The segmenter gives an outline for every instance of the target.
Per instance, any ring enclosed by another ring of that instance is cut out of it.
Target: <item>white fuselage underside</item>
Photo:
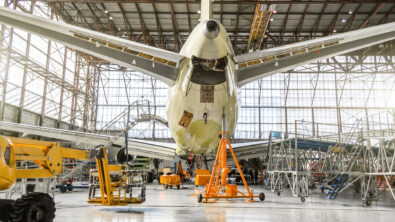
[[[203,21],[193,31],[185,43],[180,53],[186,58],[181,62],[177,79],[174,85],[169,87],[168,98],[167,116],[170,130],[177,144],[177,155],[202,154],[210,154],[216,151],[220,138],[219,136],[222,130],[222,116],[225,111],[226,117],[226,130],[230,135],[233,133],[237,120],[238,103],[237,88],[235,81],[235,65],[233,59],[233,50],[228,36],[226,31],[222,25],[220,25],[220,31],[217,37],[212,39],[206,38],[202,32],[203,26]],[[191,78],[193,67],[191,60],[193,56],[204,59],[218,59],[226,56],[228,60],[225,70],[226,81],[216,85],[209,86],[214,87],[213,91],[214,97],[212,102],[205,102],[201,100],[201,85],[192,82]],[[190,122],[183,126],[182,119],[185,118],[185,112],[194,116],[189,116]],[[207,117],[205,122],[204,116],[205,112]]]

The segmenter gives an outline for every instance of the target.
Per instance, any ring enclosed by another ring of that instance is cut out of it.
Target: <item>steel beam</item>
[[[148,43],[146,30],[145,28],[145,24],[143,18],[141,14],[141,12],[139,8],[139,6],[136,2],[135,5],[135,6],[138,13],[139,17],[140,24],[143,36],[144,43],[146,44]]]
[[[325,4],[323,3],[334,4],[347,3],[351,4],[356,3],[360,3],[360,0],[333,0],[329,1],[325,0],[305,0],[303,1],[292,1],[293,4],[307,4],[305,3],[314,4]],[[116,2],[123,3],[168,3],[168,0],[103,0],[100,2],[111,3],[118,3]],[[245,0],[241,1],[237,0],[230,0],[228,1],[224,1],[223,4],[251,4],[262,3],[267,4],[268,2],[264,0]],[[45,2],[76,2],[93,3],[97,3],[97,0],[42,0]],[[392,1],[386,0],[365,0],[362,2],[369,3],[392,3]],[[291,4],[289,0],[274,0],[269,2],[272,4],[287,4],[285,5]],[[189,4],[200,4],[200,0],[189,0]],[[187,0],[180,0],[175,3],[185,4]],[[214,1],[213,4],[221,4],[221,1]],[[21,0],[24,1],[29,1],[27,0]]]
[[[122,3],[117,3],[118,7],[120,10],[121,11],[125,26],[125,29],[128,34],[128,39],[131,40],[132,38],[132,28],[129,21],[128,20],[128,19],[125,14],[125,12],[121,4]]]
[[[345,30],[349,31],[351,28],[356,16],[359,12],[359,11],[361,8],[363,4],[361,2],[357,7],[355,11],[353,13],[351,17],[347,22],[340,32],[343,32],[346,27],[348,28]]]
[[[189,4],[188,0],[186,0],[186,5],[188,20],[188,24],[189,32],[191,33],[192,32],[191,21],[190,17]]]
[[[173,2],[171,1],[169,1],[169,8],[171,13],[173,26],[174,40],[175,38],[174,46],[175,52],[178,52],[181,48],[182,43],[181,40],[179,33],[179,31],[177,21],[175,17],[173,6]]]
[[[165,48],[164,41],[162,33],[162,30],[159,18],[157,12],[155,4],[156,3],[152,3],[152,6],[154,11],[157,28],[158,36],[159,41],[158,41],[161,48]]]
[[[239,19],[240,7],[240,3],[238,3],[237,6],[236,21],[234,36],[234,42],[233,46],[235,53],[237,52],[237,48],[238,44],[237,45],[239,30]]]
[[[109,13],[104,13],[107,20],[107,25],[109,28],[111,35],[115,36],[116,34],[114,30],[115,27],[116,32],[117,31],[118,31],[115,25],[112,21],[113,18],[109,15]],[[107,11],[108,12],[108,11],[104,4],[102,3],[100,3],[101,7],[102,7],[103,11]],[[113,27],[114,25],[114,28]]]
[[[296,29],[295,33],[297,33],[296,38],[297,43],[299,40],[299,38],[298,38],[300,35],[303,25],[305,18],[306,15],[309,8],[310,4],[306,4],[303,14],[300,19]]]
[[[283,44],[284,36],[285,29],[288,21],[288,17],[293,4],[290,4],[288,7],[286,15],[284,20],[283,21],[282,27],[280,33],[280,45],[282,45]]]
[[[370,17],[366,18],[359,28],[361,29],[362,28],[366,27],[367,25],[374,16],[383,8],[384,4],[383,3],[379,3],[381,4],[378,4],[374,10],[369,16]]]

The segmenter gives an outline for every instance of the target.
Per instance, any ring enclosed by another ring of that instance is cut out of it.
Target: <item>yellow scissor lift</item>
[[[61,147],[58,142],[51,142],[9,137],[0,136],[0,190],[7,190],[13,187],[16,181],[47,178],[52,178],[56,175],[61,174],[63,170],[63,158],[67,158],[83,160],[90,160],[90,151]],[[55,204],[52,197],[47,193],[35,192],[35,187],[26,188],[26,193],[16,200],[8,199],[0,199],[0,221],[52,221],[55,216]],[[20,163],[28,163],[34,168],[22,168]],[[33,184],[26,184],[27,187]]]
[[[128,165],[109,165],[107,157],[105,146],[97,146],[98,153],[96,159],[97,169],[91,170],[90,175],[89,196],[88,203],[95,204],[99,204],[111,206],[114,205],[119,205],[138,204],[145,201],[146,181],[144,171],[140,170],[128,170]],[[133,191],[137,189],[139,191],[137,196],[133,196]],[[100,189],[100,194],[96,193],[98,189]]]
[[[91,160],[91,151],[61,147],[60,143],[27,139],[0,136],[0,191],[12,188],[17,181],[26,180],[48,178],[53,178],[57,175],[63,173],[63,158],[83,160]],[[89,202],[106,205],[124,205],[134,203],[141,203],[145,201],[145,176],[142,171],[127,170],[125,166],[115,165],[108,165],[107,155],[104,146],[100,146],[99,153],[96,157],[96,161],[98,169],[92,172],[91,178],[90,197]],[[18,200],[6,199],[0,199],[0,221],[52,221],[55,216],[55,204],[52,197],[47,193],[36,192],[34,187],[30,187]],[[132,189],[138,188],[141,191],[137,197],[132,197]],[[101,189],[101,197],[94,197],[96,187]],[[28,163],[34,168],[23,168],[21,163]]]

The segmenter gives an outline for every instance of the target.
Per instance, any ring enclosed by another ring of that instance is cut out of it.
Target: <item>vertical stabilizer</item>
[[[201,0],[201,14],[200,21],[204,21],[210,19],[212,19],[212,0]]]

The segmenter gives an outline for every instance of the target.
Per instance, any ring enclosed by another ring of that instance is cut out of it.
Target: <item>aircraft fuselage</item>
[[[180,52],[185,58],[180,65],[179,73],[174,85],[169,87],[168,98],[167,116],[170,130],[177,144],[177,155],[202,154],[209,154],[215,152],[219,144],[222,127],[222,115],[225,111],[226,119],[226,129],[229,135],[233,134],[237,121],[238,103],[237,88],[235,80],[235,65],[233,59],[233,49],[226,31],[224,27],[216,21],[212,20],[206,20],[197,25],[190,35]]]

